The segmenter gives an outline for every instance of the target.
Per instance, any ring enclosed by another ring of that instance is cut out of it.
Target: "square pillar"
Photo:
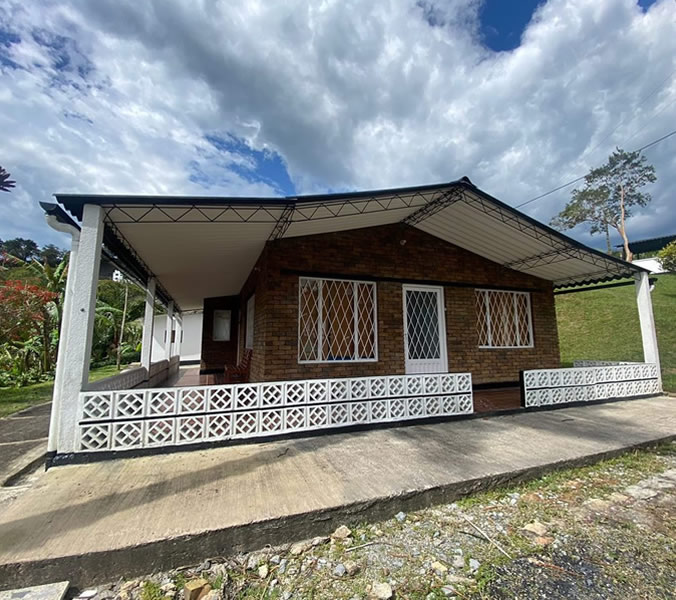
[[[85,389],[88,382],[94,323],[96,298],[100,264],[103,230],[103,210],[99,205],[84,204],[79,244],[76,259],[69,269],[68,282],[73,278],[72,286],[68,305],[68,314],[64,314],[64,326],[67,330],[59,360],[62,364],[60,371],[60,386],[55,388],[58,406],[58,421],[56,425],[56,453],[71,453],[77,450],[77,428],[81,413],[79,393]]]
[[[145,308],[142,337],[141,360],[141,366],[145,368],[148,374],[149,373],[152,357],[153,333],[155,302],[156,283],[154,278],[149,278],[146,287]]]
[[[181,351],[182,340],[183,332],[183,328],[182,315],[179,315],[176,320],[175,354],[180,357]]]
[[[662,383],[659,354],[654,316],[651,299],[649,276],[648,272],[642,272],[635,276],[635,285],[643,349],[644,357],[644,362],[657,364],[657,368],[660,390],[662,390]]]
[[[165,357],[168,361],[171,357],[172,343],[171,336],[173,327],[174,315],[173,313],[174,309],[174,305],[173,301],[169,301],[167,308],[166,318],[165,341]]]

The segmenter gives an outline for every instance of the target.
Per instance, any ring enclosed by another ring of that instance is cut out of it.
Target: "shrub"
[[[661,264],[663,269],[670,272],[676,273],[676,240],[674,240],[658,252],[658,258]]]

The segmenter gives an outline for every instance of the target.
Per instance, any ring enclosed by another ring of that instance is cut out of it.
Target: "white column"
[[[59,423],[63,394],[63,373],[65,368],[66,358],[65,349],[67,345],[66,341],[70,331],[70,324],[75,276],[75,265],[77,261],[80,233],[71,225],[64,225],[58,222],[55,217],[47,216],[47,221],[55,230],[71,234],[71,248],[68,263],[68,269],[62,309],[61,328],[59,334],[59,339],[51,411],[48,442],[48,453],[57,452]]]
[[[63,345],[61,358],[63,362],[59,400],[56,450],[59,454],[77,451],[77,427],[81,411],[78,394],[86,387],[88,381],[94,323],[96,297],[100,263],[103,228],[103,211],[99,205],[85,204],[83,208],[83,215],[77,259],[71,268],[68,278],[74,277],[72,292],[69,304],[68,331]]]
[[[180,357],[182,341],[183,329],[182,314],[180,314],[176,320],[176,338],[175,354]]]
[[[149,373],[152,358],[153,333],[154,319],[155,297],[156,283],[154,278],[149,278],[146,287],[145,309],[143,327],[141,357],[141,366],[146,368]]]
[[[660,390],[662,389],[662,384],[659,354],[654,316],[652,306],[650,290],[649,275],[647,272],[642,272],[635,276],[635,280],[637,302],[641,333],[644,357],[644,361],[648,363],[655,363],[657,366]]]
[[[171,339],[171,334],[173,327],[173,323],[174,317],[173,313],[174,305],[173,301],[170,301],[167,306],[166,321],[165,344],[165,357],[168,361],[171,357],[172,344]]]

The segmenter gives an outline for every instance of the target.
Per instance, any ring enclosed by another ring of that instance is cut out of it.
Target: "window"
[[[530,302],[530,294],[526,292],[519,292],[488,290],[476,290],[479,347],[486,348],[525,348],[533,346],[533,339]]]
[[[245,348],[249,349],[253,349],[254,329],[254,315],[255,299],[255,295],[252,295],[247,302],[246,309],[246,319],[245,342]]]
[[[362,361],[377,361],[376,296],[376,283],[329,279],[320,279],[300,277],[299,282],[299,339],[298,358],[299,362]]]
[[[231,323],[231,310],[213,310],[213,322],[212,341],[230,341]]]

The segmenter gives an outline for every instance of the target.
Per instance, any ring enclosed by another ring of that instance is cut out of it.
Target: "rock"
[[[638,500],[647,500],[652,498],[656,496],[658,492],[656,490],[646,487],[644,487],[639,484],[631,486],[625,489],[626,494]]]
[[[470,558],[469,561],[469,567],[472,572],[476,572],[479,568],[480,567],[480,563],[477,559]]]
[[[547,536],[539,536],[535,538],[534,543],[537,545],[542,547],[547,546],[551,544],[555,541],[554,538]]]
[[[353,576],[359,572],[360,568],[358,564],[354,561],[349,560],[344,563],[345,568],[349,576]]]
[[[347,574],[347,570],[345,566],[341,563],[339,563],[335,568],[333,572],[334,576],[341,577],[345,576]]]
[[[547,532],[547,528],[543,524],[538,521],[534,521],[527,524],[521,529],[527,532],[536,536],[544,536]]]
[[[290,555],[297,556],[305,552],[311,548],[311,541],[307,540],[299,542],[293,544],[290,549]]]
[[[442,563],[438,561],[436,561],[431,564],[431,569],[440,576],[444,576],[448,571],[448,567]]]
[[[452,566],[457,569],[461,569],[464,568],[465,564],[464,558],[461,556],[455,556],[452,562]]]
[[[612,492],[608,498],[609,501],[613,503],[619,504],[623,504],[627,502],[630,498],[626,495],[618,492]]]
[[[97,596],[98,590],[94,589],[88,589],[90,590],[86,590],[79,594],[78,599],[85,600],[93,598]]]
[[[282,595],[282,600],[289,600],[292,596],[291,592],[287,591],[285,591]]]
[[[344,540],[351,535],[351,531],[346,525],[341,525],[331,534],[331,538],[335,539]]]
[[[185,584],[184,589],[184,600],[197,600],[201,597],[202,593],[208,586],[209,589],[205,592],[205,596],[211,589],[209,584],[204,578],[200,578],[189,581]]]
[[[261,579],[266,579],[268,576],[269,572],[269,568],[267,564],[262,564],[258,569],[258,574]]]
[[[311,544],[312,547],[316,547],[320,545],[324,544],[328,542],[330,538],[327,536],[319,536],[312,539]]]
[[[446,585],[441,588],[441,592],[447,597],[453,596],[457,593],[456,592],[455,588],[451,585]]]
[[[582,505],[593,511],[598,513],[607,511],[610,507],[611,503],[609,501],[596,498],[592,498],[584,502]]]
[[[161,591],[168,595],[175,593],[176,587],[175,583],[173,582],[169,582],[161,586]]]
[[[196,570],[199,573],[207,571],[209,571],[211,567],[211,562],[208,560],[206,560],[198,566]]]
[[[406,513],[402,512],[400,512],[395,515],[395,519],[401,523],[403,523],[406,519]]]
[[[202,600],[221,600],[222,598],[221,592],[217,590],[212,590],[202,597]]]
[[[278,573],[283,575],[286,571],[288,563],[287,559],[282,559],[279,564]]]
[[[253,553],[249,555],[246,564],[246,570],[255,570],[262,561],[262,556],[258,553]]]
[[[453,574],[448,574],[446,578],[447,581],[452,584],[472,584],[473,580],[469,578]]]
[[[369,594],[369,598],[376,600],[388,600],[393,597],[393,591],[391,587],[388,583],[374,583],[371,588]]]
[[[274,565],[279,565],[281,561],[281,559],[280,555],[275,555],[270,558],[270,563]]]

